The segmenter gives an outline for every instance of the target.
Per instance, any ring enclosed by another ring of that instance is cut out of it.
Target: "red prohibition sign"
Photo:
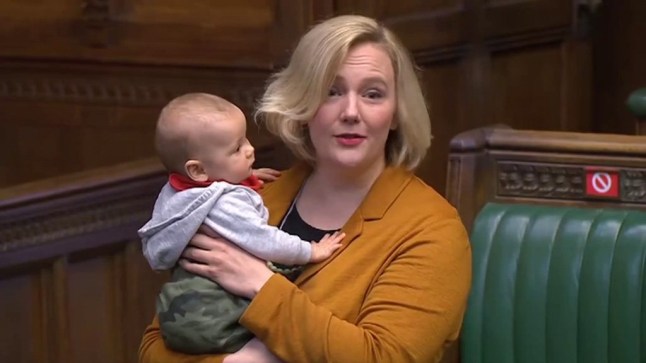
[[[612,188],[612,179],[609,173],[605,172],[596,172],[592,177],[592,186],[596,193],[605,194]]]
[[[620,176],[618,171],[604,170],[592,170],[588,169],[586,173],[586,195],[592,197],[615,198],[619,198],[620,180]]]

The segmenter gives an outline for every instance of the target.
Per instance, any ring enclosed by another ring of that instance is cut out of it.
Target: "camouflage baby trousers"
[[[164,284],[157,301],[157,310],[160,327],[165,344],[171,349],[190,354],[223,353],[232,353],[238,350],[254,336],[237,322],[249,304],[249,300],[229,293],[214,282],[205,278],[191,274],[180,267],[176,267],[172,274],[171,281]]]

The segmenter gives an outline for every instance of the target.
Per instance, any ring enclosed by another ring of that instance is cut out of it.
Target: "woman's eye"
[[[328,96],[336,96],[340,94],[340,93],[338,89],[333,87],[334,88],[331,88],[328,92]]]
[[[383,97],[383,92],[382,92],[378,90],[371,90],[365,93],[366,97],[370,99],[378,99]]]

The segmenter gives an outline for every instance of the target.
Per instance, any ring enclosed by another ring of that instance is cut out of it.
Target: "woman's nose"
[[[350,122],[354,122],[358,121],[358,117],[357,96],[349,92],[346,97],[345,105],[342,116],[342,121]]]

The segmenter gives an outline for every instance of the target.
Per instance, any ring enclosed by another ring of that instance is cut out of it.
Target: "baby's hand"
[[[253,174],[260,179],[263,183],[275,181],[281,174],[281,172],[280,171],[269,168],[258,168],[260,169],[255,169],[253,170]]]
[[[342,246],[341,242],[345,236],[345,233],[337,231],[331,235],[327,234],[318,242],[312,242],[312,249],[310,262],[316,263],[324,260],[330,257],[332,253]]]

